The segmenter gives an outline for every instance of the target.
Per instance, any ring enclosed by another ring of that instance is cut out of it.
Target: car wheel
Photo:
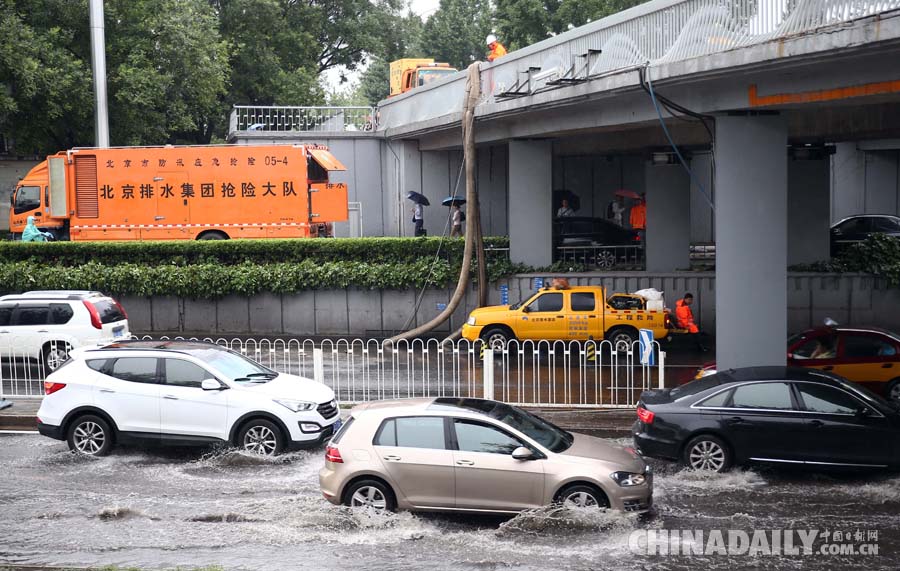
[[[616,261],[616,257],[615,253],[609,250],[604,250],[597,254],[595,262],[596,266],[600,269],[607,270],[612,269],[615,265]]]
[[[238,447],[248,452],[266,456],[274,456],[281,453],[284,447],[284,437],[279,429],[273,422],[263,419],[258,419],[250,421],[242,427],[238,435],[237,442]]]
[[[610,507],[609,501],[606,495],[602,491],[595,487],[583,484],[577,484],[565,488],[558,493],[556,497],[556,503],[563,505],[565,507],[585,507],[606,508]]]
[[[69,426],[67,440],[70,450],[90,456],[103,456],[109,453],[113,444],[113,432],[106,420],[94,415],[84,415],[74,420]]]
[[[687,467],[697,470],[706,470],[718,472],[724,472],[730,469],[732,464],[732,454],[727,444],[717,437],[710,435],[702,435],[694,438],[685,446],[683,461]]]
[[[637,339],[636,331],[631,328],[625,327],[617,327],[609,331],[606,336],[610,341],[617,352],[627,352],[632,348]]]
[[[888,399],[896,403],[900,403],[900,377],[891,381],[888,385],[886,391],[886,395]]]
[[[480,338],[481,338],[484,343],[495,352],[499,352],[503,351],[514,337],[508,330],[498,327],[492,327],[483,332]]]
[[[51,373],[60,367],[69,357],[69,353],[72,348],[67,342],[47,342],[42,351],[42,362],[46,373]]]
[[[380,481],[376,480],[363,480],[355,483],[347,490],[345,495],[344,504],[352,508],[367,508],[380,511],[396,511],[396,501],[393,492],[387,485]]]

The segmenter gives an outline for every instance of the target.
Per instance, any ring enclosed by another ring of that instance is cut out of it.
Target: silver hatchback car
[[[390,510],[495,512],[512,513],[556,503],[586,507],[599,507],[634,512],[648,511],[652,501],[652,474],[646,462],[633,450],[614,446],[599,438],[567,432],[537,416],[507,404],[490,400],[459,398],[433,398],[373,402],[357,406],[326,449],[326,462],[319,475],[321,491],[330,503]]]

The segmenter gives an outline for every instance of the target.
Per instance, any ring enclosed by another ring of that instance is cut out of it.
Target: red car
[[[900,335],[881,328],[836,326],[814,328],[792,336],[788,340],[788,365],[813,368],[829,371],[863,385],[895,402],[900,402]],[[700,368],[695,379],[716,373],[715,362]]]

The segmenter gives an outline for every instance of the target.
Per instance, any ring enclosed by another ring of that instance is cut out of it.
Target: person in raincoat
[[[33,216],[28,216],[26,226],[22,234],[22,242],[41,242],[46,241],[50,238],[52,238],[52,234],[46,232],[42,232],[36,227]]]

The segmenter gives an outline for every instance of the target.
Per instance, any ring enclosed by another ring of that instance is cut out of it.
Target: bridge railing
[[[653,66],[726,51],[775,39],[793,36],[820,28],[900,8],[900,0],[654,0],[515,51],[491,64],[481,64],[483,102],[493,103],[575,84],[615,72],[647,65]],[[380,103],[378,129],[385,130],[449,116],[448,122],[459,119],[467,76],[463,72]],[[411,98],[427,97],[427,105],[413,104]]]
[[[244,131],[265,131],[270,132],[309,131],[332,132],[359,131],[374,131],[376,117],[374,108],[361,106],[339,107],[264,106],[248,106],[234,105],[230,119],[229,132]]]

